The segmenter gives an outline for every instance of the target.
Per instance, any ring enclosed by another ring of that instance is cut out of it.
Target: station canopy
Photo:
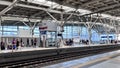
[[[115,32],[115,29],[118,29],[120,24],[119,21],[120,17],[120,0],[0,0],[0,14],[2,22],[2,25],[15,26],[13,25],[21,26],[25,25],[24,23],[28,24],[31,23],[31,25],[34,25],[35,22],[41,22],[43,20],[49,20],[54,21],[60,24],[63,22],[66,24],[82,24],[87,25],[88,23],[93,26],[93,28],[99,31],[99,32],[103,32],[109,28],[110,30],[110,32]]]

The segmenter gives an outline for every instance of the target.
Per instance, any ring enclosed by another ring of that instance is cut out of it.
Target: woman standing
[[[13,38],[12,43],[12,49],[15,49],[16,47],[16,42],[15,38]]]

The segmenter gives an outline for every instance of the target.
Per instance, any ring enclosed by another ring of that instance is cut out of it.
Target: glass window
[[[35,36],[39,36],[39,34],[35,33],[34,34]]]
[[[17,26],[3,26],[3,31],[17,31]]]
[[[16,36],[17,34],[17,32],[5,32],[7,31],[3,32],[3,35],[6,36]]]
[[[30,28],[26,26],[19,26],[19,29],[23,29],[28,30]]]
[[[34,35],[39,35],[39,28],[37,26],[34,30]]]

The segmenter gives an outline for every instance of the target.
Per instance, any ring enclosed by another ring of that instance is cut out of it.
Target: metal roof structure
[[[102,13],[109,14],[113,16],[120,16],[120,8],[119,10],[120,4],[120,0],[64,0],[60,1],[62,0],[53,0],[51,1],[55,1],[55,2],[60,4],[60,3],[64,4],[64,5],[76,8],[81,8],[86,9],[90,11],[92,11],[92,13]],[[64,2],[63,3],[61,2],[63,1]]]
[[[34,25],[35,22],[40,22],[42,20],[54,20],[59,23],[67,23],[71,22],[72,23],[79,22],[75,24],[77,24],[81,23],[87,26],[93,24],[91,28],[97,29],[99,33],[100,32],[103,32],[108,29],[108,26],[102,26],[105,24],[109,25],[109,32],[115,32],[115,29],[118,29],[119,25],[120,8],[119,10],[120,4],[120,0],[0,0],[0,14],[2,22],[1,24],[4,25],[25,25],[25,23],[28,24]],[[102,25],[96,24],[98,23],[104,24]],[[91,24],[86,23],[88,22],[91,22]],[[113,27],[115,28],[110,28]],[[120,30],[116,30],[118,31]],[[92,23],[93,22],[95,23]]]

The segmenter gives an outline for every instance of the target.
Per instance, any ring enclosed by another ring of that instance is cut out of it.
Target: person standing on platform
[[[69,45],[72,46],[73,44],[73,39],[69,39]]]
[[[16,42],[15,38],[13,38],[12,43],[12,49],[15,49],[16,47]]]
[[[1,50],[5,50],[5,44],[2,40],[0,43]]]
[[[29,38],[27,38],[27,45],[26,45],[28,48],[29,44]]]
[[[22,37],[20,40],[20,46],[23,47],[22,42],[23,44]]]
[[[37,39],[35,37],[34,42],[34,47],[36,47]]]
[[[25,47],[24,41],[23,43],[22,41],[22,46]]]
[[[10,41],[9,41],[7,45],[7,49],[12,49],[12,45]]]
[[[31,41],[31,46],[35,45],[33,44],[34,42],[32,38]]]
[[[19,45],[19,40],[17,38],[16,43],[16,49],[18,49]]]

